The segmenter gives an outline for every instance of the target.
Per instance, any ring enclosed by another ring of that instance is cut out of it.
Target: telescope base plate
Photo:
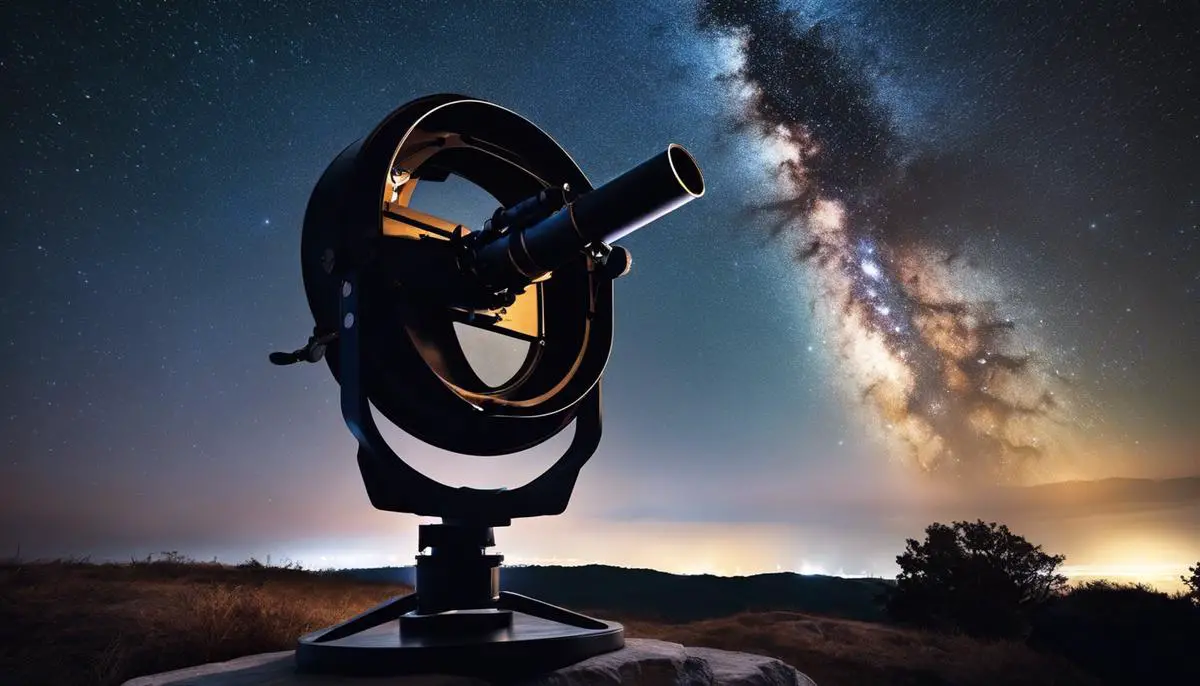
[[[600,654],[618,650],[624,646],[624,630],[621,624],[599,620],[518,594],[501,591],[494,608],[439,613],[435,622],[430,615],[416,615],[417,593],[396,598],[339,625],[308,634],[300,639],[296,652],[296,664],[300,672],[366,676],[421,674],[446,674],[495,679],[515,679],[553,671]]]

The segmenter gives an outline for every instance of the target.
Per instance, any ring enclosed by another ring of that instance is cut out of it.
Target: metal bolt
[[[355,318],[353,312],[347,312],[344,317],[344,328],[349,329],[354,325]]]
[[[347,281],[343,281],[342,286],[342,297],[349,297],[352,292],[352,286],[351,282]]]

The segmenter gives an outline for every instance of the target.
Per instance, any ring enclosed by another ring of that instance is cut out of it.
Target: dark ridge
[[[505,590],[532,596],[551,603],[576,609],[672,623],[718,618],[749,611],[787,611],[812,613],[862,621],[883,621],[883,616],[878,597],[891,582],[879,579],[847,579],[838,577],[777,573],[738,577],[720,577],[709,575],[677,575],[652,570],[624,568],[600,565],[570,566],[522,566],[501,568],[501,588]],[[413,584],[416,569],[409,567],[342,570],[338,573],[363,581]]]

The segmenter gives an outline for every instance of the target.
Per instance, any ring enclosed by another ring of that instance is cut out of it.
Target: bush
[[[1196,565],[1188,569],[1189,576],[1182,576],[1181,579],[1185,585],[1186,589],[1185,594],[1189,599],[1196,603],[1200,603],[1200,561]]]
[[[893,619],[937,629],[959,631],[978,637],[1017,637],[1026,634],[1031,613],[1065,589],[1067,579],[1055,572],[1065,559],[1062,555],[1050,555],[1001,524],[963,521],[949,525],[934,523],[927,528],[925,542],[908,539],[905,552],[897,557],[901,572],[886,599],[886,610]]]
[[[1150,683],[1151,677],[1171,675],[1176,683],[1200,683],[1200,663],[1194,659],[1195,648],[1200,644],[1200,611],[1184,596],[1171,596],[1141,584],[1115,584],[1104,580],[1085,584],[1049,604],[1035,617],[1029,643],[1031,647],[1058,653],[1109,683]]]
[[[237,564],[236,567],[239,569],[265,569],[267,566],[252,556],[250,559]]]

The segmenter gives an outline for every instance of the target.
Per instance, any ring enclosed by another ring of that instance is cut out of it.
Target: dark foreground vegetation
[[[876,598],[883,621],[871,622],[845,618],[861,612],[861,586],[847,585],[848,611],[837,617],[811,611],[742,611],[695,621],[672,621],[656,613],[578,604],[573,608],[625,623],[628,635],[768,655],[795,665],[822,685],[990,686],[1158,683],[1200,683],[1193,651],[1200,645],[1200,612],[1192,595],[1168,596],[1145,587],[1094,583],[1068,590],[1055,577],[1056,559],[991,524],[957,528],[935,529],[932,544],[910,541],[898,583]],[[253,562],[232,566],[196,562],[170,554],[127,564],[91,564],[84,561],[0,563],[0,686],[117,685],[128,678],[257,653],[292,649],[298,635],[339,621],[410,588],[400,584],[366,581],[335,572],[310,572],[294,566],[272,567]],[[987,544],[973,552],[953,544],[965,531]],[[982,563],[980,559],[1005,564],[1011,579]],[[1032,594],[1012,590],[1013,584],[1031,584]],[[595,582],[586,572],[576,583]],[[838,580],[816,579],[824,588]],[[708,605],[706,597],[695,597],[697,605]]]
[[[1060,655],[1111,684],[1143,683],[1166,676],[1181,683],[1200,683],[1200,661],[1195,658],[1200,644],[1200,562],[1182,580],[1187,591],[1173,596],[1140,584],[1117,584],[1100,580],[1069,589],[1066,578],[1057,572],[1066,557],[1049,554],[999,523],[963,522],[929,525],[924,541],[908,539],[905,551],[896,558],[902,572],[883,598],[888,615],[899,623],[989,639],[1018,640],[1041,652]]]

